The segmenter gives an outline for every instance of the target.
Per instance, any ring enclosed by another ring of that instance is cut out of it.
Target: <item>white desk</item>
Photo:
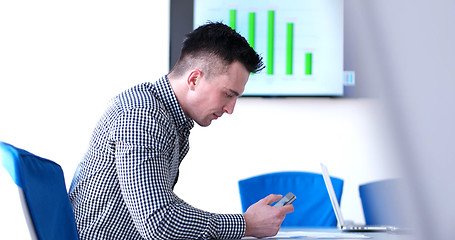
[[[407,233],[387,232],[343,232],[337,229],[333,228],[321,228],[317,229],[313,228],[301,228],[293,229],[281,229],[277,236],[264,239],[363,239],[386,240],[409,240],[413,239],[411,234]],[[245,239],[257,239],[255,238],[242,238]]]

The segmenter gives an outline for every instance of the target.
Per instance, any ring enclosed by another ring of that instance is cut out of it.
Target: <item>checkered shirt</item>
[[[154,83],[145,83],[134,87],[116,96],[98,123],[93,133],[88,150],[75,173],[69,194],[75,215],[78,230],[81,240],[118,239],[238,239],[244,235],[246,224],[242,214],[215,214],[197,209],[186,203],[173,192],[173,187],[177,181],[179,165],[189,149],[188,139],[190,131],[194,125],[193,121],[185,116],[165,75]]]

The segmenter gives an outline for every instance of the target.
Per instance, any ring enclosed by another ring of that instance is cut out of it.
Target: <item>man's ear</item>
[[[190,90],[194,90],[201,80],[201,79],[203,75],[202,71],[198,69],[193,69],[188,76],[187,81],[187,85],[189,89]]]

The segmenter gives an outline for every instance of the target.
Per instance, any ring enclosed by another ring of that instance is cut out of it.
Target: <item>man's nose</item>
[[[225,106],[223,109],[225,113],[230,114],[232,114],[234,110],[236,102],[237,99],[232,99],[234,100],[229,101]]]

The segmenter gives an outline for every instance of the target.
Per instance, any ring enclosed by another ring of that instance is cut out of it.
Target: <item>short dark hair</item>
[[[177,74],[183,70],[185,64],[187,58],[192,59],[197,59],[203,57],[211,57],[213,62],[213,57],[216,57],[222,61],[224,65],[229,65],[236,61],[242,63],[249,72],[256,73],[262,70],[264,66],[262,59],[248,43],[244,37],[228,26],[220,22],[208,22],[208,23],[199,27],[188,34],[187,34],[182,46],[180,57],[176,65],[173,69]]]

